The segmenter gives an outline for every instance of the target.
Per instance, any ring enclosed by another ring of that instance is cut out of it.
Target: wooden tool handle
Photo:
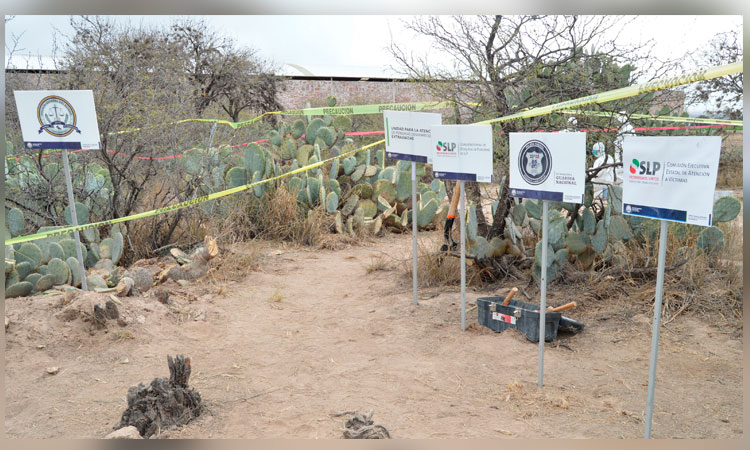
[[[518,289],[517,287],[513,287],[507,295],[505,299],[502,304],[504,306],[508,305],[508,304],[513,297],[518,291]]]
[[[576,307],[576,302],[574,301],[554,308],[550,307],[547,308],[546,312],[559,312]]]
[[[452,197],[447,216],[447,218],[454,218],[456,214],[457,209],[460,197],[460,184],[456,181],[452,196]]]

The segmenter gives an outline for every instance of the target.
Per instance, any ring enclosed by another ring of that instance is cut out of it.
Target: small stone
[[[132,426],[128,426],[119,429],[111,433],[104,438],[107,439],[144,439],[139,433],[136,427]]]
[[[51,366],[53,367],[48,367],[46,370],[47,374],[51,375],[55,375],[58,373],[59,369],[59,367],[55,366]]]
[[[121,317],[117,319],[117,322],[119,326],[124,327],[128,325],[128,320],[125,318]]]
[[[5,329],[8,329],[10,322],[7,316],[5,316]]]
[[[190,282],[188,280],[184,280],[180,279],[181,280],[177,280],[177,282],[180,286],[184,287],[190,285]]]
[[[140,324],[145,324],[146,319],[143,315],[139,315],[136,319],[136,323],[137,322]]]
[[[169,293],[168,289],[163,288],[159,288],[155,290],[153,294],[156,299],[163,304],[167,304],[168,302],[169,297]]]
[[[123,364],[129,364],[129,360],[128,358],[124,358],[120,363]]]
[[[44,344],[40,344],[35,347],[38,349],[43,349],[47,346]]]

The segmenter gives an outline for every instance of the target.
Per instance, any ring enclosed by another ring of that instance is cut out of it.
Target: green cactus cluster
[[[5,268],[6,277],[5,282],[6,298],[32,295],[59,285],[67,284],[77,287],[81,287],[82,275],[76,253],[76,245],[72,233],[68,233],[25,243],[5,246],[6,263]],[[84,268],[89,269],[104,261],[114,266],[119,262],[123,252],[125,227],[118,223],[111,228],[109,236],[101,240],[99,229],[92,229],[87,233],[81,233],[82,237],[81,249],[84,260]],[[76,206],[79,211],[79,223],[85,223],[80,218],[88,220],[86,206],[77,202]],[[24,219],[22,214],[9,212],[9,216],[19,220]],[[41,227],[38,232],[50,231],[61,227]],[[22,223],[13,225],[14,230],[26,228]]]
[[[566,264],[573,263],[584,269],[590,269],[598,258],[614,266],[622,262],[620,258],[622,243],[634,240],[641,243],[658,239],[658,221],[622,214],[622,186],[612,186],[609,190],[611,195],[605,209],[595,209],[592,202],[585,202],[576,209],[577,205],[551,201],[549,210],[547,274],[548,282],[554,280]],[[521,201],[516,200],[506,221],[505,232],[506,240],[505,247],[507,254],[523,250],[521,238],[527,228],[541,240],[542,201],[528,199]],[[682,224],[673,224],[672,232],[681,239],[689,234],[696,236],[696,246],[706,253],[715,253],[724,247],[724,233],[716,226],[705,228]],[[734,197],[723,197],[714,204],[714,222],[725,222],[733,220],[740,213],[741,203]],[[532,274],[539,283],[542,263],[540,242],[535,249],[535,257]],[[467,222],[467,234],[469,238],[469,249],[473,247],[474,211],[469,207]],[[480,236],[473,254],[477,256],[496,254],[486,247]],[[569,227],[569,219],[577,211],[576,218]],[[500,249],[502,244],[496,241],[495,245]]]

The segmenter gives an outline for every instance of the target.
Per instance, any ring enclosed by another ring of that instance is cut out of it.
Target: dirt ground
[[[421,289],[419,306],[412,306],[411,282],[396,262],[367,273],[385,253],[397,258],[410,257],[411,235],[390,235],[367,244],[339,250],[288,249],[270,243],[259,244],[260,264],[249,267],[239,280],[220,285],[209,279],[186,286],[170,285],[171,303],[165,306],[150,295],[122,299],[121,314],[130,321],[124,328],[112,323],[106,330],[92,331],[89,323],[65,316],[62,295],[7,299],[5,305],[10,324],[5,336],[6,436],[13,438],[101,438],[113,430],[126,406],[127,387],[168,376],[167,355],[184,354],[193,359],[190,385],[200,392],[207,408],[202,416],[181,429],[161,433],[161,438],[341,438],[345,417],[333,416],[339,412],[374,410],[373,421],[386,427],[394,438],[641,438],[644,432],[652,314],[649,302],[629,302],[629,292],[606,304],[587,293],[584,286],[550,287],[548,303],[556,306],[575,299],[580,306],[565,315],[586,322],[585,332],[564,336],[545,347],[544,388],[537,388],[537,346],[514,329],[497,334],[476,323],[476,308],[467,315],[468,331],[460,330],[460,295],[457,289]],[[732,330],[716,328],[695,315],[681,315],[663,327],[660,341],[652,438],[742,438],[742,341]],[[506,291],[514,285],[509,282],[493,289],[467,292],[467,307],[474,306],[476,298]],[[230,258],[239,258],[253,244],[242,244]],[[60,368],[56,376],[45,373],[51,365]],[[653,287],[654,281],[638,287],[638,293]],[[439,233],[419,233],[424,238],[439,238]],[[528,290],[535,303],[537,290]]]

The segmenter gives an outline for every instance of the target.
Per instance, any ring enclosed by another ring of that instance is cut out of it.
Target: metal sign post
[[[664,277],[666,253],[668,229],[668,223],[664,220],[660,220],[660,230],[656,292],[654,310],[654,316],[650,362],[647,408],[645,427],[645,438],[649,440],[651,433],[651,428],[653,411],[654,395],[654,390],[658,352],[658,344],[660,331]]]
[[[627,164],[623,179],[622,200],[622,214],[656,219],[660,221],[658,261],[648,388],[644,438],[649,439],[651,435],[659,336],[660,332],[668,227],[668,221],[708,227],[712,226],[714,217],[714,195],[721,149],[721,136],[661,136],[657,137],[625,136],[622,142],[623,163]]]
[[[386,152],[384,156],[395,159],[411,161],[412,203],[413,266],[413,304],[418,306],[418,216],[416,162],[431,163],[434,149],[429,127],[434,124],[440,124],[442,120],[441,114],[400,111],[391,111],[385,110],[383,114],[384,118],[386,145]]]
[[[417,290],[418,290],[417,283],[418,258],[417,237],[418,230],[417,227],[417,220],[418,216],[417,211],[417,204],[416,195],[417,191],[416,170],[416,162],[412,160],[411,165],[412,196],[412,223],[413,245],[413,304],[418,305]]]
[[[542,200],[542,213],[543,217],[542,226],[542,256],[540,288],[541,292],[539,319],[539,346],[538,369],[538,386],[542,388],[543,384],[544,356],[544,349],[546,333],[545,319],[546,307],[547,262],[548,230],[549,219],[548,214],[548,200]]]
[[[42,150],[47,149],[61,149],[69,204],[73,226],[78,226],[77,210],[73,191],[67,149],[100,149],[101,145],[93,94],[92,90],[46,90],[44,91],[14,91],[20,125],[24,141],[24,146],[28,149]],[[75,231],[76,252],[81,274],[81,285],[84,291],[88,289],[79,232]]]
[[[465,197],[464,180],[459,180],[460,198],[459,204],[460,208],[459,217],[460,215],[460,239],[461,243],[460,260],[461,286],[461,328],[464,332],[466,328],[466,301],[465,296],[466,292],[466,277],[465,254],[466,229],[465,216],[466,209],[465,202]]]
[[[71,211],[72,225],[77,227],[78,223],[77,212],[73,191],[67,149],[62,148],[62,153],[65,177],[68,197],[68,201]],[[76,252],[80,267],[81,279],[81,286],[84,291],[88,290],[87,285],[86,274],[82,252],[79,231],[75,230],[74,234],[76,245]]]

